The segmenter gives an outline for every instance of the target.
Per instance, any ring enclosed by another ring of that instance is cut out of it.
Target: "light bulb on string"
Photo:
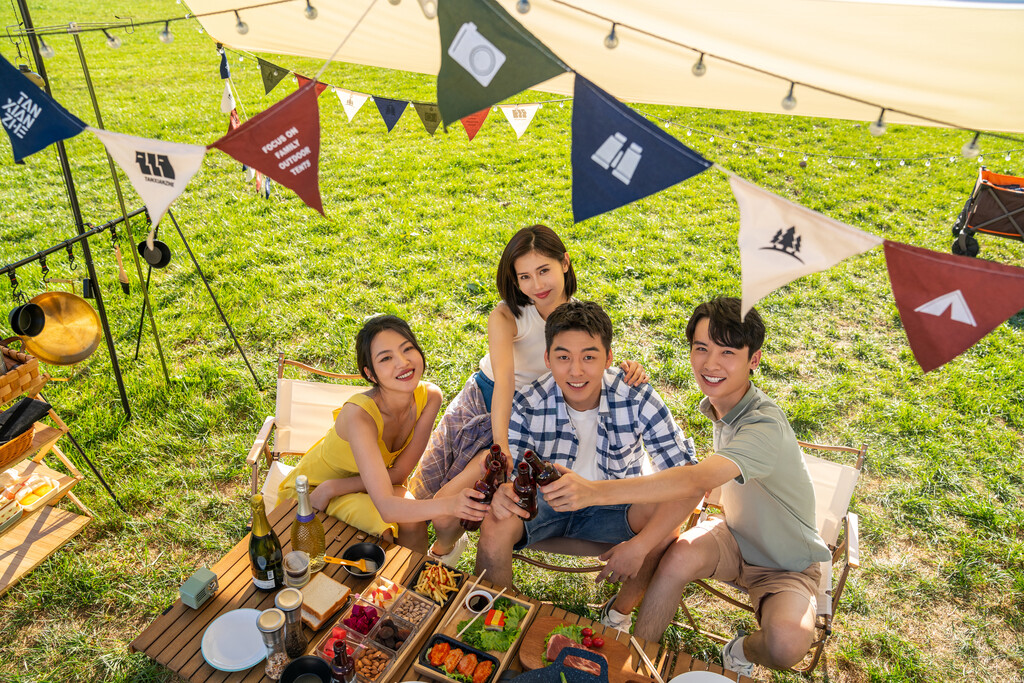
[[[886,125],[884,118],[885,109],[883,107],[877,120],[877,121],[870,123],[868,129],[870,134],[877,137],[883,135],[886,131]]]
[[[926,159],[924,163],[924,164],[926,167],[930,167],[931,165],[931,164],[930,160]]]
[[[158,38],[161,42],[165,44],[169,44],[173,42],[174,36],[169,27],[169,21],[166,21],[163,29],[158,34]]]
[[[525,14],[530,11],[531,7],[529,0],[517,0],[516,7],[517,11],[521,14]]]
[[[977,163],[980,165],[983,165],[984,163],[984,158],[983,156],[979,156],[977,159]]]
[[[697,62],[692,66],[691,71],[693,75],[697,77],[701,77],[705,75],[707,71],[707,67],[704,63],[704,53],[701,53]]]
[[[788,93],[781,102],[781,105],[784,110],[791,111],[796,107],[797,103],[794,93],[795,83],[791,83]]]
[[[876,161],[875,163],[876,167],[880,167],[881,165],[881,161],[877,160]]]
[[[56,55],[55,50],[42,39],[42,37],[39,37],[39,53],[42,58],[47,59],[51,59]]]
[[[604,45],[608,50],[614,49],[618,46],[619,42],[616,32],[616,23],[612,23],[611,29],[609,34],[605,37],[604,41]]]
[[[427,19],[434,19],[437,15],[437,0],[419,0],[422,12]]]
[[[119,48],[123,44],[120,38],[111,34],[107,29],[101,29],[106,37],[106,43],[107,47],[111,49],[115,49]]]
[[[235,10],[234,13],[236,17],[237,21],[235,28],[239,34],[244,35],[248,33],[249,27],[247,23],[242,20],[237,10]]]
[[[970,159],[978,157],[980,153],[980,148],[977,143],[981,133],[976,132],[973,138],[962,147],[961,154],[965,159]]]
[[[307,0],[307,5],[304,11],[305,17],[310,20],[314,20],[318,17],[318,12],[316,8],[312,6],[310,0]]]
[[[1011,160],[1011,156],[1009,152],[1007,152],[1004,157],[1005,162],[1006,161],[1010,161]]]

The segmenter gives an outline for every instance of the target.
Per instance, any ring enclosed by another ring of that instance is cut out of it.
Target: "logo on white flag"
[[[803,260],[797,255],[801,247],[801,237],[797,235],[795,226],[790,226],[787,230],[779,229],[773,237],[769,246],[761,247],[762,250],[774,250],[788,255],[803,263]]]
[[[460,28],[448,49],[449,56],[479,82],[482,87],[488,87],[492,80],[506,60],[506,55],[478,31],[474,22],[466,22]]]
[[[368,95],[338,88],[336,93],[350,122],[369,97]]]
[[[612,175],[625,185],[629,185],[640,162],[643,150],[641,146],[635,143],[630,143],[629,149],[622,151],[628,140],[622,133],[617,132],[607,138],[591,156],[592,160],[604,169],[612,168]]]
[[[914,309],[915,311],[942,318],[946,311],[950,309],[950,318],[955,321],[977,327],[975,319],[961,291],[958,289],[933,299]]]
[[[0,107],[3,111],[2,124],[10,133],[21,139],[26,135],[42,111],[41,107],[37,104],[22,91],[18,91],[20,96],[17,102],[8,98],[7,103]]]
[[[118,163],[147,207],[155,229],[169,206],[184,190],[188,183],[199,169],[207,149],[205,146],[175,143],[143,138],[91,128],[87,128],[101,140],[112,158]]]
[[[521,137],[531,122],[534,116],[541,106],[538,102],[524,105],[500,105],[502,111],[513,128],[517,135],[517,139]]]

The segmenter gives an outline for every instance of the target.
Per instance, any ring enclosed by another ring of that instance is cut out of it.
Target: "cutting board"
[[[561,625],[573,625],[559,617],[549,615],[535,618],[532,624],[523,637],[519,647],[519,659],[524,671],[545,667],[542,658],[546,650],[545,640],[552,630]],[[601,635],[605,640],[604,646],[599,649],[592,648],[591,651],[598,652],[608,660],[609,680],[613,683],[623,683],[638,676],[632,667],[632,655],[627,645],[614,639],[615,631],[611,629]],[[602,628],[599,624],[596,624],[598,630]],[[583,626],[589,625],[587,621]]]

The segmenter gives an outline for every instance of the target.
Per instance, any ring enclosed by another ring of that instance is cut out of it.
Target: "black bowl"
[[[330,683],[331,679],[331,668],[324,660],[316,656],[309,655],[305,655],[294,660],[287,665],[281,675],[279,683],[293,683],[296,679],[305,674],[312,674],[318,676],[323,683]]]
[[[165,267],[170,263],[171,257],[171,250],[167,244],[159,240],[154,240],[154,246],[153,250],[148,249],[146,243],[146,239],[139,243],[137,248],[140,255],[151,267],[159,269]]]
[[[43,330],[46,321],[43,309],[37,304],[30,302],[19,306],[12,310],[9,315],[9,320],[13,331],[18,335],[32,337],[37,335]]]
[[[377,569],[369,572],[361,572],[357,569],[346,565],[345,568],[350,574],[358,578],[369,578],[375,576],[383,567],[386,560],[386,555],[381,547],[373,543],[364,542],[356,544],[347,548],[343,553],[342,558],[347,560],[356,561],[363,559],[377,563]]]

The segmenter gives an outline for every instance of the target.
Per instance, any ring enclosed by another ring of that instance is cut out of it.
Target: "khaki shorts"
[[[774,594],[785,592],[795,593],[806,598],[812,607],[816,608],[818,587],[821,575],[820,564],[814,563],[801,572],[767,568],[749,564],[742,559],[738,545],[723,516],[715,515],[696,526],[707,532],[716,540],[719,550],[719,560],[711,578],[738,586],[748,592],[756,619],[760,624],[761,614],[761,606],[764,600]]]

